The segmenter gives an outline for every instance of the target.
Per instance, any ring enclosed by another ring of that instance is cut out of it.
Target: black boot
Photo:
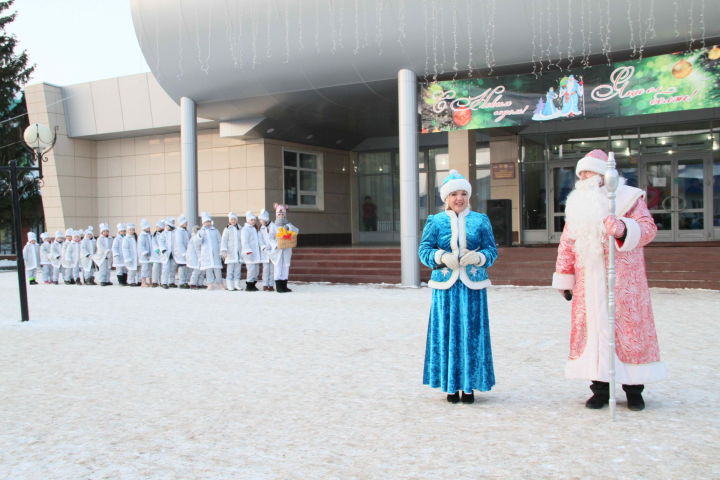
[[[288,288],[287,284],[288,282],[288,280],[287,279],[282,281],[283,283],[284,292],[292,292],[292,290]]]
[[[463,390],[462,396],[462,400],[461,398],[462,403],[470,404],[474,403],[474,393],[465,393]]]
[[[125,274],[120,274],[122,275],[117,275],[118,284],[121,286],[126,286],[127,284],[127,275]]]
[[[585,404],[586,408],[595,409],[600,409],[609,402],[609,383],[605,382],[596,381],[592,381],[590,388],[594,395],[588,399]]]
[[[454,404],[458,403],[460,399],[459,392],[455,392],[455,393],[447,395],[447,401]]]
[[[256,282],[247,282],[246,280],[246,287],[245,291],[249,291],[251,292],[258,291],[257,287],[256,286]]]
[[[623,390],[626,392],[627,401],[627,405],[630,410],[635,411],[640,411],[644,409],[645,405],[644,400],[641,393],[644,389],[644,385],[639,384],[637,385],[622,385]]]
[[[285,293],[285,290],[283,286],[283,281],[281,280],[276,280],[275,283],[275,288],[278,293]]]

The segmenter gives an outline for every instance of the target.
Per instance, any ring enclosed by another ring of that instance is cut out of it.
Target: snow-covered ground
[[[646,387],[646,411],[630,413],[620,390],[617,421],[611,423],[608,408],[596,412],[583,408],[589,393],[586,383],[563,379],[563,369],[568,341],[569,304],[549,288],[501,287],[489,290],[492,335],[498,385],[473,405],[450,405],[442,394],[420,384],[430,290],[366,286],[294,285],[292,294],[41,285],[29,287],[31,322],[20,324],[15,273],[0,274],[0,479],[386,479],[517,478],[719,478],[718,456],[720,359],[718,348],[719,292],[713,291],[652,289],[662,353],[671,373],[668,381]]]

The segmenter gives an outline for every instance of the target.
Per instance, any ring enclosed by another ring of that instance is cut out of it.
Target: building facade
[[[30,121],[58,126],[58,143],[49,156],[42,193],[48,230],[177,215],[185,210],[183,180],[187,166],[181,138],[181,98],[189,99],[197,108],[196,162],[198,211],[209,211],[219,223],[228,212],[270,210],[275,202],[288,203],[294,222],[302,226],[304,245],[399,244],[402,210],[400,192],[401,149],[398,134],[398,68],[411,69],[421,77],[417,86],[439,79],[474,75],[468,70],[458,71],[458,55],[466,55],[471,68],[479,62],[472,58],[472,39],[486,34],[487,24],[478,10],[454,11],[429,25],[427,9],[411,9],[404,0],[387,0],[380,11],[370,2],[339,1],[335,11],[325,12],[290,3],[276,11],[257,2],[246,2],[247,10],[231,10],[225,2],[132,2],[135,28],[152,73],[68,86],[31,85],[26,90]],[[510,220],[505,227],[513,244],[552,243],[558,241],[563,224],[564,201],[574,182],[574,163],[593,147],[615,152],[622,176],[647,191],[648,203],[659,228],[659,241],[720,241],[720,108],[713,106],[685,111],[597,118],[576,117],[529,124],[420,133],[417,152],[418,229],[426,217],[442,208],[438,185],[451,168],[473,180],[473,207],[482,211],[501,200]],[[519,21],[532,25],[534,14],[523,10],[519,0],[498,3],[493,22],[506,27],[493,32],[498,65],[513,65],[513,73],[537,69],[517,47],[535,42],[534,30],[508,28]],[[672,53],[678,47],[671,34],[657,27],[652,54]],[[720,36],[718,12],[705,12],[707,45]],[[620,28],[615,38],[587,38],[619,51],[631,44]],[[657,26],[674,24],[666,9],[656,9]],[[628,23],[621,11],[605,20],[617,24]],[[572,54],[571,36],[556,50]],[[170,20],[194,17],[193,26]],[[457,36],[458,17],[467,29]],[[551,10],[557,2],[539,1]],[[487,68],[473,74],[488,77]],[[417,94],[422,114],[422,92]]]

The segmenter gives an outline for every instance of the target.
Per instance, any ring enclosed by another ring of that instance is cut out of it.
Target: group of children
[[[202,226],[194,226],[188,232],[188,219],[182,215],[158,220],[153,231],[149,222],[142,218],[138,234],[134,224],[117,224],[117,236],[111,237],[108,225],[100,224],[100,235],[95,239],[92,225],[84,231],[69,229],[63,234],[59,230],[53,238],[46,233],[40,235],[42,243],[38,245],[35,233],[28,233],[28,242],[22,252],[30,285],[37,285],[37,272],[41,269],[44,284],[58,284],[61,276],[66,285],[112,285],[110,278],[111,269],[115,268],[118,285],[125,286],[194,289],[223,289],[223,263],[226,268],[224,289],[241,290],[241,275],[242,263],[246,265],[245,291],[258,291],[257,282],[261,280],[263,291],[291,292],[287,285],[291,256],[299,229],[287,220],[287,205],[275,204],[275,221],[271,223],[269,213],[263,209],[257,217],[249,210],[245,216],[245,224],[241,226],[237,214],[228,213],[228,224],[221,236],[208,213],[202,213]]]

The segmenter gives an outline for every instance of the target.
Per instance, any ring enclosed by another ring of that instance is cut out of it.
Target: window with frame
[[[321,208],[322,182],[322,159],[321,154],[284,150],[283,155],[284,200],[287,205],[312,208]]]

